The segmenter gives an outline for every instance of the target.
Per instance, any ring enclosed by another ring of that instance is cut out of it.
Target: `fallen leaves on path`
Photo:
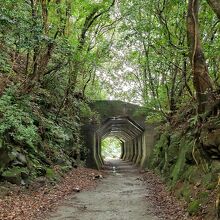
[[[152,205],[152,211],[153,209],[155,215],[164,220],[199,220],[199,218],[195,217],[196,218],[191,218],[186,211],[184,207],[184,204],[180,203],[175,197],[171,196],[169,192],[166,188],[164,183],[161,181],[160,177],[155,174],[151,170],[147,171],[143,174],[143,178],[145,182],[147,191],[146,198]]]
[[[18,186],[17,191],[12,191],[9,195],[2,199],[0,199],[0,220],[30,220],[39,218],[43,216],[49,211],[50,211],[57,207],[59,204],[61,202],[71,194],[76,193],[76,189],[84,190],[93,187],[97,186],[97,182],[94,177],[102,174],[98,171],[86,168],[76,168],[65,174],[62,180],[54,186],[46,184],[37,189],[32,190],[31,187],[27,190],[20,190]]]

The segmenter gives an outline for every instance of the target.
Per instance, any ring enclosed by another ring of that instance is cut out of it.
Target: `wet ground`
[[[129,163],[119,160],[112,160],[107,162],[106,169],[109,173],[107,177],[103,179],[96,189],[89,191],[85,191],[74,195],[67,200],[59,207],[57,211],[51,214],[48,220],[118,220],[159,220],[153,213],[152,206],[145,200],[147,193],[146,188],[143,181],[142,182],[141,177],[136,168]]]

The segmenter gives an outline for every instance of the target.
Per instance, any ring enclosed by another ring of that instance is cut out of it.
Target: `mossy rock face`
[[[29,156],[27,158],[27,166],[32,170],[30,178],[34,177],[45,176],[46,174],[46,172],[47,166],[40,161],[39,158],[35,157],[33,154],[29,154]]]
[[[209,173],[206,173],[206,174],[202,176],[202,185],[208,190],[212,190],[216,188],[218,183],[218,177],[220,173],[220,162],[217,161],[213,161],[210,167]]]
[[[169,164],[174,164],[177,160],[178,155],[179,151],[179,146],[180,148],[179,144],[180,138],[178,134],[174,134],[176,135],[172,135],[170,138],[170,144],[168,148],[167,155],[168,158],[167,159]]]
[[[177,181],[181,176],[184,173],[185,169],[184,169],[186,165],[186,158],[185,156],[188,151],[191,151],[191,142],[188,141],[183,138],[180,141],[180,148],[178,156],[178,158],[174,167],[171,173],[172,184],[175,184]]]
[[[194,136],[195,132],[190,128],[186,133],[180,134],[178,130],[171,131],[167,129],[161,136],[155,147],[155,150],[152,161],[154,162],[152,167],[157,169],[160,175],[164,178],[168,185],[170,190],[172,190],[178,198],[183,200],[188,203],[188,211],[190,215],[197,215],[201,211],[201,207],[203,207],[207,213],[205,213],[205,219],[214,219],[212,214],[217,212],[219,206],[214,209],[214,204],[210,203],[211,191],[218,191],[218,180],[220,172],[220,162],[216,160],[211,160],[204,152],[202,143],[198,142]],[[210,139],[204,140],[205,137],[200,138],[206,145],[219,144],[219,136],[214,133],[214,140]],[[211,141],[215,141],[215,143],[211,143]]]
[[[7,166],[11,160],[11,159],[6,149],[2,148],[0,148],[0,172],[2,169],[3,171],[6,166],[7,168]]]
[[[19,162],[21,162],[24,166],[27,165],[27,160],[25,155],[21,153],[17,153],[16,157]]]
[[[12,168],[7,170],[2,173],[2,175],[3,179],[11,183],[16,184],[20,184],[22,179],[27,177],[29,174],[29,172],[27,168],[21,167],[14,167]]]
[[[176,183],[180,176],[182,171],[183,171],[184,166],[185,162],[185,155],[186,149],[183,147],[182,146],[179,152],[178,157],[178,158],[174,167],[171,174],[171,177],[173,184]]]
[[[188,205],[187,211],[188,211],[190,215],[195,215],[197,212],[198,214],[198,212],[200,208],[200,202],[198,200],[195,200],[191,201]]]
[[[203,146],[204,150],[209,154],[211,158],[216,159],[220,159],[220,147],[219,149],[220,143],[220,129],[215,129],[210,132],[207,130],[203,131],[201,135],[201,139]]]
[[[152,161],[152,166],[153,168],[157,167],[160,171],[163,176],[164,177],[169,181],[171,185],[175,185],[176,182],[180,179],[181,179],[183,174],[187,175],[191,175],[192,171],[189,171],[189,174],[185,173],[189,166],[189,165],[186,164],[193,164],[194,162],[192,155],[192,150],[194,142],[193,143],[192,139],[187,136],[182,137],[182,134],[178,132],[173,134],[170,137],[170,132],[167,131],[160,136],[160,138],[155,147],[154,154],[154,158]],[[186,175],[184,178],[188,178]]]
[[[164,132],[166,133],[161,134],[160,138],[157,142],[153,151],[153,155],[151,160],[150,161],[150,165],[148,165],[152,168],[156,168],[161,171],[164,166],[165,160],[164,161],[165,153],[165,152],[169,145],[168,145],[169,140],[169,136],[168,132]]]

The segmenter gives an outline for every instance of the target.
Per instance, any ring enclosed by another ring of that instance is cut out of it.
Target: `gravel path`
[[[159,220],[153,213],[152,206],[146,202],[146,196],[147,192],[144,183],[141,178],[136,169],[128,163],[120,160],[111,160],[106,167],[109,173],[108,177],[103,179],[96,189],[89,191],[85,191],[74,195],[67,200],[60,206],[56,212],[51,214],[48,220],[118,220]]]

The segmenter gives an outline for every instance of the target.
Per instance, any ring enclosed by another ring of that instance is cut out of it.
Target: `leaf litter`
[[[23,188],[18,186],[14,186],[14,189],[8,193],[8,195],[0,199],[0,220],[29,220],[44,219],[47,213],[56,210],[60,203],[66,199],[71,195],[80,191],[90,189],[94,187],[98,184],[97,178],[93,178],[96,176],[101,176],[104,174],[96,170],[85,168],[80,167],[76,169],[73,169],[64,175],[60,182],[53,184],[46,183],[38,187],[30,185],[28,189]]]

